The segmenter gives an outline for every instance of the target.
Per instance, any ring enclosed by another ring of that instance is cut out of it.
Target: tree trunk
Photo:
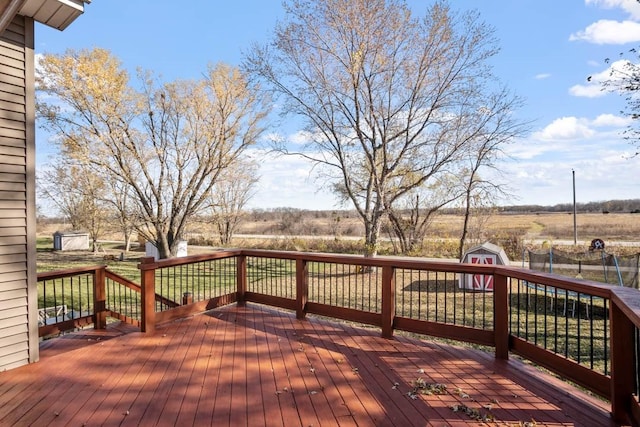
[[[173,242],[170,241],[172,234],[171,232],[165,233],[159,231],[157,232],[156,247],[158,251],[158,255],[159,259],[165,259],[170,258],[174,255],[172,251],[172,246]]]
[[[392,210],[388,211],[388,217],[391,224],[393,234],[397,237],[399,244],[399,249],[400,253],[407,254],[414,248],[412,247],[413,239],[408,236],[407,237],[407,233],[411,233],[411,231],[404,228],[402,223],[403,219]],[[410,223],[407,228],[411,227]]]
[[[132,235],[131,230],[125,227],[125,229],[123,230],[125,245],[124,251],[127,252],[130,250]]]
[[[229,220],[220,220],[217,225],[218,225],[219,239],[221,245],[223,246],[228,245],[231,241],[232,233],[231,228],[231,224]]]
[[[379,216],[373,218],[369,221],[365,221],[365,257],[374,257],[377,255],[381,225],[380,218]]]
[[[466,238],[468,231],[468,226],[470,217],[471,205],[471,192],[469,188],[465,198],[465,209],[463,225],[462,232],[459,244],[458,253],[458,259],[462,261],[462,260]]]

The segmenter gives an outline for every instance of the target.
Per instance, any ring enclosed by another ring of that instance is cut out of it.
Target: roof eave
[[[0,34],[6,29],[16,15],[21,15],[32,18],[37,22],[59,30],[64,30],[84,12],[84,4],[90,3],[90,0],[5,0],[0,2]]]

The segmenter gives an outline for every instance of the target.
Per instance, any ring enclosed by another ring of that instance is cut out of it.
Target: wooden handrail
[[[205,254],[179,257],[160,260],[155,260],[153,257],[143,258],[142,261],[138,266],[141,271],[192,264],[198,262],[213,260],[217,259],[230,258],[238,256],[242,254],[242,250],[236,249],[231,250],[222,250]]]
[[[141,291],[140,285],[120,275],[109,270],[106,270],[106,278],[114,281],[132,290],[139,292]]]
[[[639,296],[640,292],[634,289],[621,287],[614,287],[610,289],[611,295],[611,300],[635,326],[635,327],[640,329],[640,300]]]
[[[93,314],[89,315],[83,315],[70,319],[63,318],[62,321],[51,324],[45,324],[38,327],[38,333],[40,337],[58,333],[71,329],[85,326],[92,323],[96,329],[103,329],[106,325],[106,303],[105,298],[106,294],[105,285],[105,265],[96,265],[98,266],[81,267],[54,271],[42,272],[37,274],[37,282],[55,281],[59,279],[72,278],[78,276],[91,276],[92,298]]]
[[[100,269],[103,269],[107,266],[103,265],[98,265],[94,266],[82,267],[68,269],[58,270],[53,271],[41,272],[37,274],[37,281],[57,279],[67,277],[85,274],[91,274]]]
[[[105,270],[106,275],[105,277],[118,283],[126,287],[139,293],[143,292],[140,285],[120,275],[109,270]],[[161,295],[156,293],[155,296],[155,301],[172,308],[180,306],[180,304]]]

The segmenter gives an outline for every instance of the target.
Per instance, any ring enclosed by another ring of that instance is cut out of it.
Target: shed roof
[[[57,231],[52,234],[55,236],[74,236],[79,235],[88,236],[89,233],[85,231],[81,231],[74,230],[70,231]]]
[[[503,265],[508,265],[510,261],[505,251],[501,247],[496,245],[489,242],[485,242],[482,244],[474,247],[467,250],[463,257],[463,262],[466,262],[468,255],[471,254],[481,252],[495,254],[499,260],[501,260]]]

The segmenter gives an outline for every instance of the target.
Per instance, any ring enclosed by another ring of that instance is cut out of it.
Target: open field
[[[640,252],[640,214],[620,213],[603,214],[599,213],[577,214],[577,229],[578,245],[573,246],[573,215],[569,213],[532,213],[528,214],[496,214],[483,218],[482,225],[475,225],[471,230],[472,243],[489,241],[504,247],[511,260],[520,260],[525,248],[537,248],[549,246],[560,247],[576,252],[586,252],[592,239],[598,238],[604,241],[608,252],[620,255]],[[359,220],[352,212],[303,212],[293,220],[274,212],[260,217],[249,215],[242,222],[230,247],[353,253],[361,252],[363,230]],[[419,253],[411,254],[425,257],[446,258],[456,257],[457,246],[463,218],[458,215],[438,215],[432,223]],[[200,221],[192,224],[185,237],[189,242],[189,254],[219,246],[213,225]],[[38,227],[38,237],[51,239],[53,233],[58,230],[68,230],[70,226],[60,223],[40,223]],[[119,255],[123,246],[116,244],[103,244],[104,252],[94,255],[89,253],[89,259],[85,261],[103,262],[102,258],[105,254]],[[380,254],[394,254],[393,247],[387,234],[383,233]],[[123,237],[116,229],[101,238],[106,241],[120,241]],[[44,252],[48,245],[43,241],[40,262],[47,258],[54,262],[57,254]],[[136,251],[127,254],[127,258],[140,258],[144,253]]]
[[[606,243],[608,252],[620,255],[640,252],[640,214],[614,213],[609,214],[593,213],[578,214],[576,218],[578,245],[573,246],[574,230],[572,213],[533,213],[528,214],[494,214],[475,222],[471,227],[469,245],[489,241],[503,247],[511,260],[520,260],[525,248],[535,249],[548,246],[563,247],[570,251],[579,252],[587,251],[591,241],[597,237]],[[299,234],[278,232],[277,220],[246,221],[239,231],[238,237],[232,244],[236,247],[253,247],[292,250],[316,250],[330,252],[359,252],[358,238],[362,244],[363,229],[358,219],[352,214],[342,214],[336,226],[335,217],[318,218],[310,215],[301,218],[298,226]],[[431,224],[424,242],[417,253],[411,255],[440,258],[456,258],[463,218],[459,215],[438,215]],[[206,226],[192,228],[190,236],[205,243],[216,244],[214,235],[207,234]],[[381,254],[395,254],[388,234],[382,233]],[[255,237],[264,235],[281,236],[279,240],[261,241]],[[242,237],[243,234],[252,235],[253,238]]]
[[[573,239],[573,213],[544,213],[514,214],[498,213],[483,218],[483,231],[489,237],[512,232],[526,239],[562,240]],[[590,240],[594,238],[600,238],[604,240],[633,240],[640,241],[640,214],[620,213],[603,214],[599,213],[578,213],[577,218],[578,240]],[[294,228],[296,232],[283,234],[316,235],[362,236],[363,228],[358,217],[352,212],[340,212],[339,214],[320,217],[311,213],[299,217]],[[429,229],[428,238],[457,238],[462,228],[464,218],[460,215],[443,214],[436,216]],[[283,226],[283,218],[275,218],[258,220],[248,215],[240,226],[237,234],[281,234]],[[202,224],[193,227],[191,231],[195,233],[202,231]]]
[[[533,213],[529,214],[495,214],[482,219],[480,224],[473,224],[470,231],[478,240],[499,242],[506,239],[518,239],[526,246],[537,246],[545,243],[555,245],[573,244],[574,232],[573,217],[572,213]],[[354,237],[359,238],[363,235],[363,228],[355,214],[342,214],[337,224],[333,217],[319,218],[304,215],[296,225],[297,232],[289,233],[279,230],[277,219],[254,221],[247,217],[238,231],[238,235],[270,235],[294,237],[305,236],[324,236],[334,238]],[[599,238],[612,247],[621,247],[617,242],[637,242],[640,248],[640,214],[620,213],[603,214],[599,213],[577,214],[576,220],[578,241],[587,248],[592,239]],[[441,239],[449,239],[456,241],[459,237],[463,224],[463,216],[449,214],[437,216],[433,221],[426,236],[426,240]],[[201,224],[190,229],[190,237],[202,236],[206,239],[212,239],[216,235],[207,232],[208,226]],[[383,232],[382,238],[390,237]]]

